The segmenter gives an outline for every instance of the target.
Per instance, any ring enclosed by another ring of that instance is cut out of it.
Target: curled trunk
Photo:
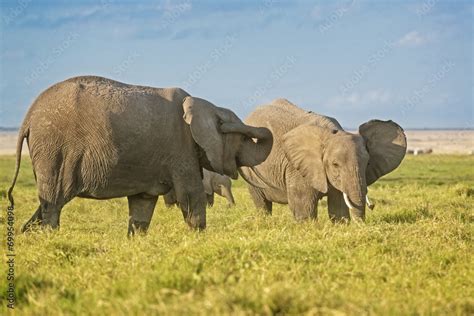
[[[238,155],[239,166],[248,166],[250,167],[255,166],[263,162],[269,156],[273,143],[273,136],[269,129],[262,127],[254,127],[240,123],[224,123],[221,127],[222,133],[240,133],[246,135],[246,136],[241,145]]]

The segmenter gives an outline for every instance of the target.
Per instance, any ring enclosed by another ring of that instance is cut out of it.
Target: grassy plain
[[[128,213],[125,199],[95,201],[76,198],[64,208],[58,232],[41,231],[15,235],[17,313],[22,314],[114,314],[174,314],[178,315],[195,314],[299,314],[330,315],[353,314],[405,315],[409,314],[474,315],[474,245],[473,241],[474,203],[474,156],[432,156],[407,157],[399,168],[370,187],[369,192],[377,207],[368,213],[366,225],[333,225],[328,220],[326,202],[321,203],[318,222],[295,223],[286,205],[275,205],[273,217],[264,216],[255,209],[242,180],[235,182],[233,189],[237,204],[235,208],[226,208],[224,199],[216,197],[216,205],[208,211],[208,229],[200,234],[185,228],[179,209],[166,209],[160,197],[148,235],[126,239]],[[29,160],[24,158],[18,183],[15,190],[15,227],[17,232],[37,207],[36,189]],[[14,163],[14,156],[0,156],[0,167],[2,251],[5,252],[6,208],[5,193],[10,184]],[[6,310],[5,302],[7,266],[0,266],[2,313]]]

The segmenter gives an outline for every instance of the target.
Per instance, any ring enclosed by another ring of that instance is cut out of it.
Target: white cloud
[[[419,32],[415,31],[412,31],[406,34],[397,41],[397,45],[400,46],[417,46],[422,45],[428,42],[429,41],[428,37],[422,36]]]
[[[168,0],[152,4],[131,5],[129,4],[117,3],[112,0],[103,0],[97,5],[74,4],[67,6],[57,6],[45,11],[39,11],[25,15],[20,20],[21,22],[46,23],[55,23],[59,22],[62,24],[69,22],[77,24],[80,21],[85,21],[90,24],[90,19],[94,19],[100,21],[112,21],[116,23],[121,23],[134,15],[139,15],[145,13],[156,13],[158,16],[153,17],[155,24],[157,19],[163,19],[162,16],[169,17],[173,17],[192,10],[192,5],[191,0],[183,0],[182,2],[176,3]]]
[[[354,92],[348,95],[342,96],[341,95],[330,98],[325,104],[328,107],[365,107],[369,107],[382,105],[388,103],[391,99],[391,95],[389,91],[381,90],[371,90],[364,92]]]

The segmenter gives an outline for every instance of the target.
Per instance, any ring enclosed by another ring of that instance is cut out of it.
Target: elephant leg
[[[214,193],[210,194],[206,194],[207,200],[207,205],[210,207],[212,207],[214,203]]]
[[[294,174],[294,176],[288,175],[287,178],[287,185],[288,203],[289,207],[293,213],[294,217],[297,221],[301,221],[309,219],[317,219],[317,209],[316,205],[317,201],[317,194],[314,190],[300,175]]]
[[[31,230],[32,229],[34,225],[38,224],[41,225],[42,221],[41,205],[39,205],[37,209],[30,219],[22,226],[21,231],[23,233],[24,233]]]
[[[60,217],[61,211],[65,203],[50,202],[40,197],[41,217],[42,217],[41,224],[42,227],[48,227],[54,229],[58,229],[60,225]]]
[[[34,221],[35,219],[41,220],[41,227],[46,228],[59,229],[60,223],[60,217],[62,209],[67,203],[75,197],[80,190],[75,182],[76,176],[75,172],[77,165],[77,161],[65,159],[58,155],[53,154],[46,159],[43,157],[33,163],[34,169],[43,171],[37,175],[37,182],[38,194],[40,202],[40,206],[32,218]]]
[[[329,217],[333,223],[340,222],[350,222],[350,215],[349,210],[344,200],[342,192],[341,192],[331,186],[328,190],[328,211]]]
[[[174,181],[174,187],[178,204],[181,209],[185,221],[190,228],[202,230],[206,228],[206,202],[207,204],[206,196],[200,175],[193,177],[189,175],[185,176]]]
[[[170,208],[174,206],[177,203],[175,194],[173,188],[172,190],[163,196],[166,207]]]
[[[38,219],[41,218],[41,226],[44,228],[48,227],[54,229],[58,229],[60,225],[60,217],[62,209],[67,202],[71,200],[73,196],[70,193],[68,197],[64,197],[64,191],[61,185],[57,183],[62,181],[51,182],[43,181],[38,181],[38,186],[40,205],[40,210],[38,215]]]
[[[228,202],[228,206],[230,207],[235,205],[235,203],[233,195],[230,187],[226,187],[225,185],[221,185],[221,192],[222,196],[226,198]]]
[[[150,224],[151,220],[158,197],[159,196],[150,196],[144,197],[140,194],[137,195],[129,196],[128,195],[129,217],[128,235],[131,236],[135,235],[135,231],[136,232],[146,233]]]
[[[266,215],[272,215],[272,202],[266,199],[264,194],[261,189],[254,187],[253,186],[249,184],[248,187],[249,192],[256,207],[256,208],[264,210]]]

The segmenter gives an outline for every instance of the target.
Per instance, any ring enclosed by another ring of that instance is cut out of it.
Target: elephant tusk
[[[343,193],[344,200],[348,208],[351,209],[355,208],[350,201],[346,193]]]
[[[367,194],[366,197],[366,201],[367,205],[371,211],[372,210],[373,210],[375,206],[375,204],[373,204],[369,199]]]

